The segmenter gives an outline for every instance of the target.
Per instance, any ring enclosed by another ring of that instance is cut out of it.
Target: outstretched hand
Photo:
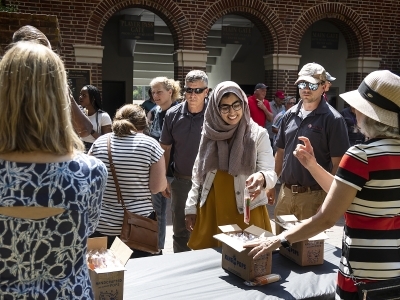
[[[313,148],[310,143],[309,139],[303,136],[301,136],[297,138],[305,144],[297,144],[296,148],[293,152],[293,154],[306,169],[308,169],[312,166],[316,164],[316,160],[314,155]]]

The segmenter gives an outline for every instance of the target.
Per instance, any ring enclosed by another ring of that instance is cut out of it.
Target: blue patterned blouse
[[[15,206],[55,207],[65,209],[63,213],[55,216],[36,220],[24,219],[0,215],[0,294],[2,299],[94,299],[86,263],[87,237],[94,232],[100,216],[101,202],[107,177],[107,170],[102,162],[95,158],[82,154],[77,154],[72,160],[58,163],[19,163],[0,160],[0,207]]]

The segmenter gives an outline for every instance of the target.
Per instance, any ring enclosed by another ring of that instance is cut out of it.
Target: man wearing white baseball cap
[[[298,87],[301,101],[286,112],[280,125],[279,132],[276,137],[275,171],[281,178],[282,186],[280,190],[275,209],[275,216],[293,214],[300,220],[308,218],[315,214],[322,203],[326,195],[322,188],[311,175],[292,154],[299,142],[299,136],[306,136],[315,147],[314,152],[317,162],[327,171],[335,174],[341,158],[350,146],[348,138],[346,123],[341,115],[325,101],[321,101],[327,79],[325,69],[317,63],[308,63],[300,70],[298,78],[295,83]],[[269,204],[273,204],[275,200],[275,188],[268,191]],[[280,227],[276,225],[276,233],[279,233]]]
[[[308,138],[299,137],[304,144],[298,144],[293,154],[318,182],[328,194],[321,208],[315,215],[286,231],[279,236],[253,243],[249,242],[245,247],[255,247],[249,254],[256,257],[280,247],[282,242],[289,245],[306,239],[333,226],[338,219],[344,215],[345,219],[342,253],[338,274],[336,293],[336,299],[357,299],[361,292],[368,290],[368,299],[395,299],[400,293],[399,279],[400,275],[399,259],[400,255],[399,243],[400,229],[400,136],[399,132],[400,122],[400,77],[386,70],[371,72],[360,85],[358,89],[340,95],[347,103],[355,108],[357,124],[369,140],[364,143],[350,147],[341,161],[335,176],[326,171],[317,162],[313,152],[320,146],[316,144],[311,145]]]

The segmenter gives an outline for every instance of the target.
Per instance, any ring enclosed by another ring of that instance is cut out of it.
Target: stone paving
[[[329,238],[326,242],[340,248],[342,247],[342,235],[344,222],[344,218],[342,216],[336,223],[333,227],[325,231]],[[165,247],[162,254],[173,254],[173,245],[172,236],[173,234],[172,229],[172,225],[170,205],[170,201],[168,201],[167,210],[167,227],[166,236]],[[273,206],[267,206],[270,218],[273,218],[273,213],[275,205]],[[275,228],[274,223],[272,228]]]

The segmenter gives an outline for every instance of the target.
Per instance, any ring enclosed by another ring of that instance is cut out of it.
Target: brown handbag
[[[154,215],[154,220],[150,218],[146,217],[130,212],[126,209],[116,174],[115,166],[112,159],[110,142],[111,134],[108,137],[108,143],[107,145],[109,162],[117,193],[118,201],[124,209],[124,215],[120,238],[125,244],[131,248],[150,253],[155,254],[159,252],[158,243],[158,224],[155,212],[150,215]]]

